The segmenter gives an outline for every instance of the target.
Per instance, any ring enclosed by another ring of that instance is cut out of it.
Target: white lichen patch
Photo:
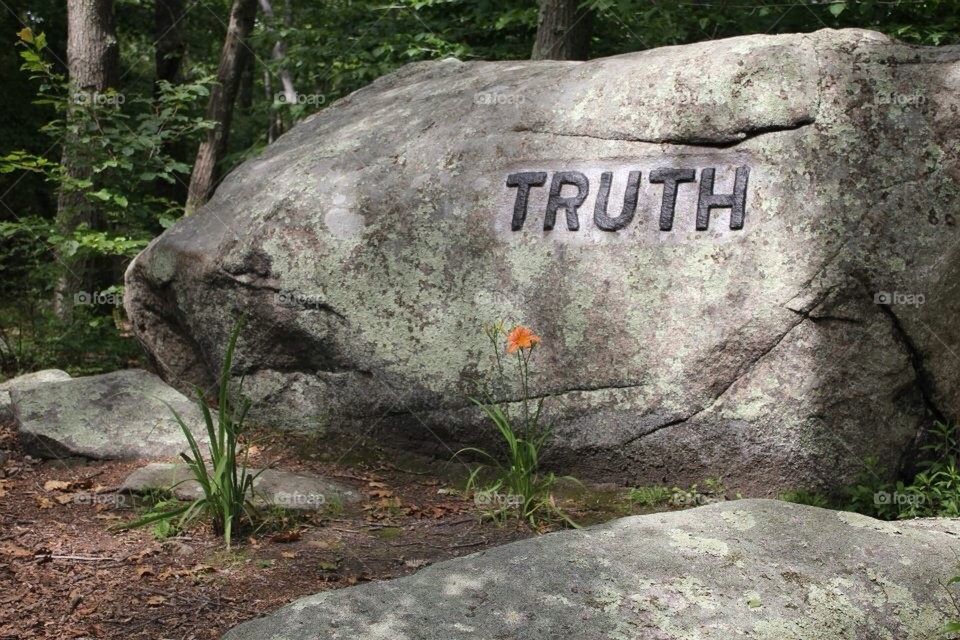
[[[444,595],[454,597],[459,597],[465,594],[466,592],[479,590],[483,585],[485,581],[483,578],[478,578],[467,576],[463,574],[451,574],[444,579],[443,588]]]
[[[733,511],[720,513],[723,520],[739,531],[747,531],[756,526],[756,520],[750,512],[741,510],[735,510]]]
[[[524,614],[514,609],[509,609],[504,612],[502,616],[504,623],[512,627],[520,626],[527,618]]]
[[[873,606],[880,610],[892,607],[894,615],[906,631],[905,637],[934,637],[943,625],[943,620],[951,609],[946,592],[940,596],[941,606],[937,607],[933,603],[926,601],[919,603],[908,588],[894,582],[885,574],[873,568],[867,568],[867,574],[870,580],[879,587],[879,592],[873,597]]]
[[[361,234],[363,230],[364,222],[364,217],[346,208],[338,207],[334,207],[327,212],[324,216],[324,222],[333,237],[340,239],[352,239]]]
[[[729,554],[729,547],[726,542],[718,539],[695,536],[686,531],[679,529],[674,529],[669,532],[670,538],[670,546],[682,549],[708,555],[721,557]]]
[[[595,604],[600,610],[609,613],[616,612],[620,607],[624,599],[624,595],[617,591],[608,588],[604,588],[592,598]]]
[[[831,640],[857,640],[868,637],[872,640],[895,640],[884,630],[870,623],[870,619],[861,604],[854,604],[847,596],[843,587],[847,582],[840,578],[827,585],[809,585],[806,599],[807,605],[794,619],[763,617],[752,626],[758,638],[776,638],[780,640],[809,640],[813,638],[831,638]]]
[[[760,610],[763,606],[763,601],[761,595],[755,591],[748,591],[743,594],[743,601],[750,610]]]
[[[380,620],[369,625],[363,637],[367,640],[407,640],[411,637],[406,632],[404,624],[398,620],[394,614],[387,614]]]
[[[839,512],[835,515],[843,522],[851,526],[863,529],[869,529],[890,535],[900,535],[904,532],[894,524],[877,520],[861,514],[850,512]]]
[[[662,637],[666,637],[689,640],[698,640],[707,636],[702,635],[699,621],[713,618],[717,612],[724,610],[722,601],[711,589],[698,579],[692,576],[684,576],[662,583],[646,582],[643,589],[629,596],[630,610],[647,623],[644,628],[653,627],[662,632]],[[634,634],[630,638],[647,637]]]
[[[579,606],[565,596],[558,594],[544,594],[540,597],[544,605],[561,605],[567,607],[574,607]]]

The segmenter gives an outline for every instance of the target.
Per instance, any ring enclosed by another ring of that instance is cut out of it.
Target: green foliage
[[[216,124],[192,114],[209,94],[210,77],[186,84],[173,85],[164,81],[157,83],[157,96],[144,97],[112,90],[96,93],[73,87],[48,59],[44,34],[33,35],[29,29],[21,30],[23,68],[39,86],[36,104],[51,108],[57,116],[40,129],[65,148],[76,162],[87,168],[81,177],[72,174],[64,164],[21,150],[12,151],[0,157],[0,173],[27,171],[40,174],[60,193],[81,194],[84,202],[93,206],[109,231],[81,226],[71,233],[58,232],[49,226],[41,234],[60,255],[71,256],[79,252],[94,255],[134,256],[161,229],[173,223],[180,214],[180,204],[158,194],[155,185],[159,182],[174,184],[188,176],[191,166],[172,157],[168,149],[183,140],[198,140],[200,134]]]
[[[947,582],[944,586],[955,610],[957,614],[958,618],[960,618],[960,600],[951,588],[960,583],[960,576],[955,576]],[[960,632],[960,619],[958,619],[947,623],[942,630],[944,634],[955,640]]]
[[[571,526],[576,526],[555,504],[551,491],[557,479],[555,474],[540,471],[541,452],[551,435],[551,428],[541,423],[543,399],[533,400],[530,395],[530,362],[539,338],[529,340],[519,347],[515,344],[508,348],[515,353],[516,371],[520,395],[519,408],[514,408],[509,401],[494,401],[495,397],[507,398],[511,380],[507,374],[502,353],[504,339],[508,336],[502,322],[484,328],[494,356],[494,379],[486,381],[481,392],[485,399],[470,398],[495,426],[503,446],[501,451],[495,454],[475,447],[464,448],[456,453],[455,457],[468,453],[476,454],[489,463],[495,476],[491,482],[484,483],[482,479],[485,470],[482,466],[473,469],[467,483],[467,491],[474,491],[476,504],[487,506],[490,517],[501,521],[513,515],[534,525],[545,520],[560,520]]]
[[[825,508],[831,508],[831,503],[828,497],[820,494],[803,490],[796,490],[783,493],[779,496],[780,500],[797,504]]]
[[[663,507],[678,508],[688,508],[727,500],[727,491],[721,478],[707,478],[701,483],[694,483],[688,488],[660,486],[651,486],[631,488],[627,495],[628,499],[640,507],[649,508]]]
[[[153,537],[158,540],[165,540],[178,534],[180,530],[175,522],[170,518],[160,518],[154,521],[150,530]],[[165,499],[167,500],[157,501],[145,515],[144,517],[150,517],[170,512],[180,507],[179,501],[172,499]]]
[[[648,0],[589,0],[586,4],[595,10],[594,36],[592,56],[599,56],[749,34],[810,32],[825,28],[859,28],[876,30],[910,43],[930,45],[954,44],[960,41],[960,3],[956,0],[855,0],[831,2],[808,2],[801,6],[788,3],[752,3],[741,0],[717,0],[705,3],[683,2],[652,2]]]
[[[197,517],[205,516],[211,519],[214,532],[223,536],[226,550],[230,551],[233,535],[244,525],[255,525],[261,517],[252,503],[255,475],[248,472],[246,464],[247,448],[240,445],[245,417],[250,406],[249,400],[244,399],[240,407],[234,407],[229,399],[228,387],[234,351],[243,323],[238,321],[231,332],[220,376],[217,414],[215,420],[202,390],[197,386],[198,403],[204,418],[209,444],[209,462],[205,459],[200,445],[183,419],[171,406],[170,409],[181,428],[192,454],[181,453],[193,474],[193,478],[202,488],[203,496],[188,504],[156,510],[120,528],[138,527],[178,518],[175,528],[181,529]]]
[[[62,368],[74,375],[96,374],[137,365],[140,349],[127,333],[120,303],[123,295],[122,286],[109,287],[97,292],[98,300],[76,306],[70,317],[60,318],[52,311],[53,285],[59,272],[48,237],[58,235],[51,220],[30,216],[15,222],[0,221],[0,269],[5,275],[0,284],[0,375],[11,376],[46,368]]]
[[[668,504],[676,489],[664,486],[650,486],[648,487],[641,487],[631,488],[628,493],[628,499],[639,506],[644,507],[656,507]]]
[[[884,479],[876,459],[868,458],[865,462],[865,469],[848,493],[848,509],[886,520],[921,517],[960,517],[960,437],[960,428],[955,424],[937,422],[929,435],[928,442],[921,447],[921,460],[918,464],[919,470],[910,482],[899,481],[891,482]]]
[[[168,151],[176,144],[193,139],[213,125],[195,114],[208,94],[209,78],[182,84],[158,83],[155,97],[111,91],[100,94],[74,89],[60,71],[44,34],[24,28],[18,32],[22,70],[28,74],[37,90],[33,107],[52,117],[38,129],[49,138],[42,154],[25,149],[0,151],[0,176],[10,175],[16,186],[25,175],[43,181],[51,191],[51,203],[58,195],[74,196],[61,201],[74,203],[57,213],[7,210],[11,217],[0,220],[0,266],[8,276],[0,285],[0,372],[9,375],[44,367],[64,368],[76,373],[96,373],[128,366],[140,352],[125,332],[121,308],[122,288],[109,284],[118,282],[124,261],[139,252],[151,239],[181,215],[179,202],[163,195],[156,185],[183,182],[191,166],[173,158]],[[64,274],[64,260],[75,259],[90,262],[104,258],[111,269],[95,280],[104,282],[98,291],[70,291],[66,296],[81,296],[80,304],[68,318],[53,314],[54,283]],[[59,160],[66,149],[86,169],[80,173],[72,172]],[[94,215],[72,217],[71,206],[88,208]],[[86,304],[81,297],[98,296],[94,304]]]
[[[134,341],[124,335],[119,327],[123,321],[120,308],[112,308],[112,315],[104,315],[89,307],[77,307],[69,318],[61,319],[50,311],[45,301],[28,299],[15,306],[0,307],[0,373],[10,377],[31,371],[50,368],[62,368],[72,375],[91,375],[136,366],[141,353]]]
[[[688,489],[674,488],[670,499],[671,506],[685,508],[720,502],[727,500],[727,490],[721,478],[711,477],[706,479],[701,483],[694,483]],[[741,498],[738,493],[736,498]]]

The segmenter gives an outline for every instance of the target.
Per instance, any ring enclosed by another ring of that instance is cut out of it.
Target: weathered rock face
[[[298,600],[269,616],[243,624],[225,635],[223,640],[375,640],[472,640],[480,638],[576,639],[725,640],[742,637],[760,640],[838,640],[857,637],[881,640],[924,640],[935,637],[956,613],[944,584],[952,577],[960,525],[955,519],[885,523],[865,516],[765,500],[743,500],[678,512],[626,518],[585,530],[549,534],[434,565],[408,577],[323,593]]]
[[[10,394],[12,390],[24,390],[36,388],[51,382],[57,382],[70,379],[70,375],[62,370],[54,369],[48,369],[25,374],[0,383],[0,421],[14,420],[14,413]]]
[[[199,407],[155,375],[135,368],[98,375],[49,382],[31,387],[15,387],[11,389],[13,411],[23,449],[27,453],[38,458],[55,458],[80,456],[97,459],[170,458],[191,450],[171,408],[183,419],[200,445],[204,446],[209,442]]]
[[[138,257],[128,270],[126,304],[139,337],[168,381],[209,382],[220,364],[234,313],[250,318],[234,371],[256,404],[254,421],[392,435],[448,455],[462,443],[489,443],[494,436],[465,398],[488,360],[480,325],[502,317],[527,324],[541,334],[533,393],[549,397],[544,411],[557,428],[550,463],[582,477],[640,482],[693,482],[718,474],[733,488],[756,492],[844,485],[869,454],[893,471],[932,416],[955,415],[960,407],[959,230],[957,226],[960,49],[906,47],[871,31],[823,31],[807,35],[751,36],[583,62],[439,62],[411,65],[336,103],[298,126],[230,175],[200,214],[177,223]]]

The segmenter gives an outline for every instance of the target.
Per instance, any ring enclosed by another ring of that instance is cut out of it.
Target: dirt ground
[[[209,526],[198,525],[175,537],[158,539],[149,527],[113,533],[109,526],[132,519],[139,511],[127,501],[122,504],[113,492],[137,463],[124,461],[41,461],[22,455],[13,426],[0,424],[0,450],[11,453],[0,474],[0,639],[214,639],[239,622],[267,613],[297,598],[317,592],[410,574],[429,564],[540,533],[521,523],[496,524],[482,518],[482,510],[458,490],[463,472],[455,465],[379,450],[369,442],[338,453],[307,438],[272,434],[260,436],[251,465],[271,464],[285,470],[313,472],[352,486],[367,497],[360,505],[325,512],[300,520],[274,519],[268,529],[246,537],[228,554]],[[565,499],[562,506],[580,523],[588,524],[636,511],[614,491],[600,488]]]

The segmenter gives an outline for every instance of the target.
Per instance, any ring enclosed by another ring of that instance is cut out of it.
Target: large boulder
[[[229,329],[240,312],[249,316],[234,372],[254,402],[254,421],[388,436],[447,455],[464,443],[490,444],[496,437],[467,398],[488,361],[481,325],[502,317],[529,325],[540,334],[532,393],[546,398],[545,415],[557,428],[549,463],[585,478],[683,483],[721,475],[730,487],[759,494],[794,488],[831,488],[849,482],[866,456],[876,456],[887,473],[910,461],[916,442],[933,418],[955,415],[960,405],[960,295],[960,229],[956,226],[960,149],[960,49],[909,47],[867,30],[823,31],[814,34],[740,37],[581,62],[463,62],[451,59],[407,66],[313,115],[228,176],[203,211],[176,224],[139,255],[127,272],[126,306],[136,332],[164,377],[176,385],[211,382],[223,358]]]
[[[267,617],[246,623],[226,634],[223,640],[472,640],[504,638],[531,640],[580,639],[707,640],[753,639],[758,640],[841,640],[860,638],[875,640],[926,640],[939,637],[946,622],[958,616],[946,584],[956,572],[960,520],[934,520],[888,523],[854,514],[767,500],[744,500],[707,506],[686,511],[630,517],[589,529],[556,533],[499,547],[432,566],[408,577],[322,593],[296,601]]]

